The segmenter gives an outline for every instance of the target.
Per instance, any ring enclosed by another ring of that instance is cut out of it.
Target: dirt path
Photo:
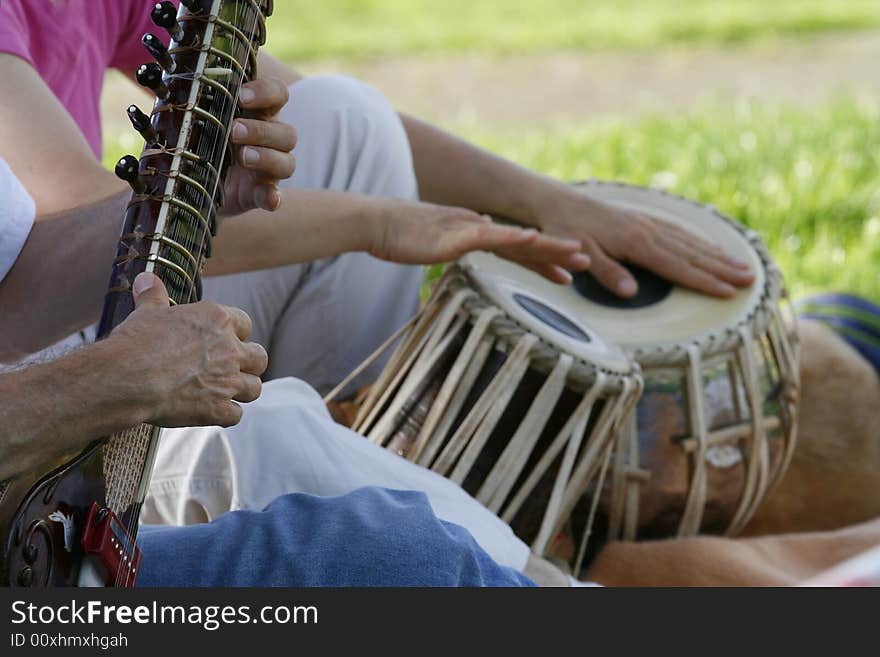
[[[606,116],[634,116],[647,113],[681,111],[708,99],[731,99],[749,97],[812,104],[842,93],[859,93],[880,97],[880,74],[876,73],[880,57],[880,30],[781,41],[738,48],[703,46],[642,53],[624,52],[591,54],[562,53],[521,56],[449,55],[422,58],[378,60],[358,63],[350,61],[318,61],[300,67],[306,73],[345,72],[377,85],[403,110],[445,125],[534,126]],[[124,108],[133,99],[130,90],[114,76],[109,78],[103,104],[110,131],[125,127]]]

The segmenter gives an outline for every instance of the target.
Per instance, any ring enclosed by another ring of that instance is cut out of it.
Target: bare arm
[[[516,220],[521,223],[540,228],[541,214],[540,207],[549,199],[567,188],[555,179],[537,173],[471,144],[423,121],[407,115],[401,115],[411,145],[420,194],[425,201],[466,207]],[[468,175],[458,175],[459,171],[466,171]]]
[[[48,216],[75,205],[87,205],[120,193],[127,187],[112,174],[105,170],[97,160],[75,122],[32,67],[25,61],[12,55],[0,54],[0,142],[4,158],[34,198],[39,216]]]
[[[124,355],[117,348],[121,345],[103,342],[76,351],[57,361],[33,366],[21,371],[0,375],[0,423],[4,428],[0,442],[0,480],[29,470],[56,457],[79,450],[96,438],[137,424],[145,419],[146,413],[139,396],[133,396],[122,386],[108,385],[113,379],[117,364]]]
[[[272,213],[256,210],[225,220],[214,241],[214,256],[207,262],[205,273],[209,275],[220,275],[293,264],[341,254],[348,251],[365,250],[369,243],[369,231],[372,230],[363,197],[324,191],[282,188],[280,209]]]
[[[124,210],[129,198],[127,191],[100,202],[37,221],[18,259],[0,286],[0,362],[15,361],[95,322],[98,318],[108,283]]]
[[[564,284],[572,281],[569,272],[589,267],[589,258],[580,253],[580,244],[577,240],[553,238],[529,229],[498,224],[468,209],[389,198],[300,189],[295,195],[297,203],[285,201],[276,213],[256,212],[226,221],[216,242],[227,247],[207,265],[210,274],[232,273],[257,268],[268,268],[335,255],[347,251],[364,251],[384,260],[409,264],[430,264],[454,261],[470,251],[488,250],[531,269],[553,281]],[[283,195],[294,190],[282,190]]]
[[[0,481],[80,449],[96,438],[145,422],[165,426],[232,425],[239,421],[242,411],[236,402],[251,402],[259,396],[261,389],[260,374],[266,369],[267,355],[261,346],[244,342],[250,334],[251,321],[243,311],[204,302],[171,308],[164,288],[153,275],[141,274],[134,284],[137,310],[105,340],[73,352],[58,360],[0,376]]]

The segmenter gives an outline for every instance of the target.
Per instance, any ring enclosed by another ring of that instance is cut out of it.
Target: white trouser
[[[342,495],[364,486],[425,491],[436,516],[467,528],[479,544],[499,563],[523,571],[529,559],[530,549],[514,535],[509,526],[467,494],[461,487],[376,445],[332,420],[321,397],[301,380],[290,378],[267,383],[260,400],[244,406],[242,422],[233,428],[192,428],[164,430],[149,492],[141,517],[144,523],[185,524],[205,522],[233,509],[261,509],[279,495],[296,491],[324,496]]]

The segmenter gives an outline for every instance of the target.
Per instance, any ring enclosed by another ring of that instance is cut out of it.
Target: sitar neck
[[[140,67],[138,79],[158,96],[150,118],[131,106],[128,117],[147,141],[139,161],[131,156],[121,159],[116,171],[132,185],[133,193],[128,207],[99,330],[99,338],[107,335],[133,311],[131,288],[135,277],[143,271],[155,273],[163,282],[174,305],[201,299],[201,268],[211,252],[211,240],[217,230],[217,213],[223,201],[223,186],[232,157],[228,138],[234,118],[239,115],[238,96],[242,85],[256,76],[258,46],[265,41],[265,16],[271,12],[271,2],[252,0],[207,0],[188,2],[180,10],[171,32],[178,36],[166,49],[156,37],[145,35],[144,42],[159,62]]]

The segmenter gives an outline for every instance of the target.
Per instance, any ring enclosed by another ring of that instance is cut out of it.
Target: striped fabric
[[[880,376],[880,307],[862,298],[848,294],[829,293],[809,297],[798,302],[795,306],[800,317],[823,322],[834,330],[872,364]]]

